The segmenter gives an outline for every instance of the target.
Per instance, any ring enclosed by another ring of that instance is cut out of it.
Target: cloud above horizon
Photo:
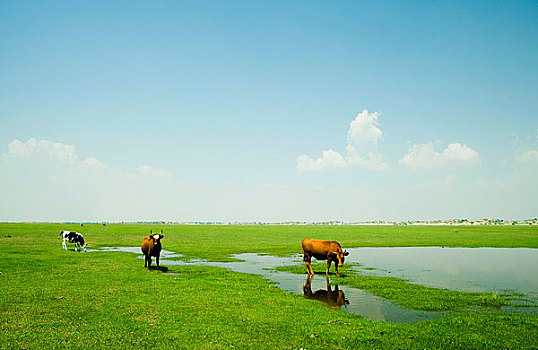
[[[160,218],[163,213],[161,200],[171,201],[177,185],[167,171],[146,165],[142,165],[127,172],[118,170],[95,157],[79,158],[75,146],[45,139],[37,141],[34,137],[26,141],[14,140],[9,143],[7,153],[0,154],[0,191],[8,200],[0,204],[0,212],[14,220],[30,220],[38,218],[45,221],[96,220],[109,220],[120,218],[124,220],[139,218]]]
[[[91,168],[100,171],[113,171],[107,164],[94,157],[90,157],[80,161],[75,146],[52,141],[45,139],[38,141],[34,138],[30,138],[25,142],[16,139],[9,143],[7,157],[18,158],[29,158],[34,157],[51,159],[60,163],[66,164],[85,169]],[[161,169],[156,169],[148,165],[144,165],[137,168],[137,173],[146,176],[170,177],[169,173]]]
[[[529,165],[532,164],[538,164],[538,150],[529,150],[522,153],[517,156],[517,161],[521,163]]]
[[[384,161],[383,156],[379,153],[378,148],[379,143],[382,139],[382,132],[379,126],[378,120],[379,116],[378,112],[370,113],[365,109],[357,115],[355,119],[351,121],[347,134],[347,144],[345,148],[346,152],[345,156],[333,149],[323,150],[320,158],[314,159],[307,155],[302,155],[297,158],[297,170],[301,172],[314,172],[333,169],[344,169],[354,167],[360,167],[376,171],[385,170],[389,168],[388,164]]]
[[[475,164],[480,162],[479,154],[473,149],[465,145],[458,143],[451,143],[441,152],[437,152],[434,148],[434,146],[432,142],[425,144],[417,144],[410,147],[408,153],[399,160],[399,163],[404,165],[416,171],[441,167],[448,165],[468,165]]]
[[[40,154],[47,155],[59,161],[69,163],[73,163],[77,161],[75,146],[63,144],[58,142],[54,142],[47,140],[38,141],[34,138],[29,138],[25,143],[17,139],[13,140],[8,146],[8,155],[14,157],[27,158],[33,155]]]

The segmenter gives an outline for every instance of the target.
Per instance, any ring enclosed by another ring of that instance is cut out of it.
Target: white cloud
[[[89,168],[97,170],[103,170],[108,169],[108,165],[106,163],[102,162],[96,158],[90,157],[79,163],[79,165],[85,168]]]
[[[297,169],[302,172],[309,172],[320,171],[330,169],[335,169],[344,168],[348,167],[348,163],[341,154],[331,149],[322,151],[322,157],[315,160],[306,155],[302,155],[298,157],[297,164]]]
[[[322,151],[322,157],[314,160],[307,155],[300,155],[297,160],[297,170],[303,172],[310,172],[321,171],[331,169],[343,169],[353,167],[361,167],[376,171],[388,169],[389,168],[378,151],[378,144],[382,137],[382,132],[378,126],[378,122],[379,112],[370,113],[365,109],[357,115],[355,119],[351,122],[347,135],[346,157],[331,149]]]
[[[382,132],[378,126],[378,121],[379,113],[377,112],[370,113],[365,109],[357,115],[355,119],[351,123],[348,132],[348,144],[352,144],[354,145],[363,152],[375,152],[378,144],[382,137]]]
[[[34,138],[29,138],[25,143],[17,139],[13,140],[8,146],[8,156],[18,158],[29,158],[33,156],[40,157],[48,157],[63,163],[74,165],[83,170],[106,171],[113,171],[107,164],[94,157],[90,157],[83,160],[78,160],[75,146],[47,140],[42,140],[38,141]],[[137,168],[137,175],[144,176],[151,176],[165,178],[169,178],[170,174],[164,170],[160,169],[156,169],[148,165],[144,165]]]
[[[436,151],[432,143],[428,143],[426,144],[418,144],[414,145],[409,149],[408,153],[399,160],[400,163],[415,170],[420,170],[430,168],[435,168],[451,164],[466,165],[478,163],[480,160],[479,154],[474,150],[468,146],[457,143],[450,143],[441,153]]]
[[[38,142],[34,137],[23,143],[17,139],[11,142],[8,146],[8,155],[15,157],[29,157],[35,154],[45,153],[63,162],[72,163],[76,162],[77,158],[75,147],[73,146],[47,140],[42,140]]]
[[[517,159],[520,163],[527,164],[538,164],[538,150],[530,150],[520,154],[517,158]]]
[[[160,169],[156,169],[150,166],[146,165],[138,167],[138,173],[139,173],[146,176],[153,176],[165,178],[169,178],[170,174],[164,170]]]
[[[34,138],[30,138],[26,143],[23,143],[17,139],[11,142],[8,146],[8,155],[15,157],[28,157],[36,151],[37,147],[37,142]]]
[[[408,153],[402,157],[399,161],[400,163],[412,168],[417,169],[432,167],[439,167],[442,163],[442,155],[435,151],[432,142],[427,144],[420,144],[414,145],[410,148]]]
[[[443,159],[449,162],[455,162],[463,164],[471,164],[479,162],[479,157],[478,153],[474,150],[470,148],[465,145],[462,145],[458,143],[450,143],[447,147],[442,154]]]
[[[0,157],[0,191],[8,200],[0,204],[1,219],[63,221],[78,220],[137,219],[160,219],[168,207],[160,202],[165,201],[170,205],[177,201],[176,191],[177,185],[167,171],[144,165],[129,172],[120,171],[94,157],[89,157],[82,160],[77,155],[75,146],[47,140],[38,140],[31,138],[26,141],[14,140],[8,144],[8,152]]]
[[[347,155],[346,159],[349,166],[356,166],[365,168],[371,170],[376,171],[380,171],[389,169],[388,164],[384,160],[382,155],[377,152],[373,152],[365,153],[358,150],[352,145],[347,145],[346,147]]]

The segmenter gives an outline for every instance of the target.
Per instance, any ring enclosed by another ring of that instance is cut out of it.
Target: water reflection
[[[338,285],[334,285],[334,291],[331,286],[328,278],[326,275],[326,289],[319,289],[312,293],[311,283],[312,284],[313,275],[308,275],[304,286],[303,287],[303,294],[305,298],[320,301],[326,304],[332,308],[339,308],[350,303],[345,297],[344,291],[339,289]]]

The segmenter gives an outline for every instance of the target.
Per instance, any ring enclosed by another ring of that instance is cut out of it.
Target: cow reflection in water
[[[316,300],[326,303],[329,307],[334,308],[338,308],[342,306],[346,306],[350,302],[345,299],[345,295],[343,291],[339,289],[338,285],[335,285],[333,290],[329,282],[329,278],[326,278],[327,284],[327,289],[319,289],[312,293],[311,285],[314,275],[308,275],[306,282],[303,288],[304,298]]]

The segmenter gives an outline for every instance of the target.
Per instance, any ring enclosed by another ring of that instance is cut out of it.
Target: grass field
[[[163,248],[192,257],[228,262],[231,254],[250,252],[284,255],[300,252],[301,238],[337,239],[345,247],[385,246],[506,247],[538,248],[538,227],[510,226],[471,227],[457,226],[442,227],[414,226],[201,226],[125,224],[94,225],[38,224],[4,224],[0,229],[0,348],[177,348],[194,349],[269,348],[273,349],[406,348],[455,348],[470,349],[493,348],[538,349],[538,315],[513,314],[496,311],[495,307],[506,301],[495,295],[455,292],[425,288],[390,278],[358,276],[349,271],[337,283],[359,287],[381,295],[409,308],[446,311],[440,319],[410,324],[394,324],[368,321],[359,316],[347,314],[297,295],[284,292],[259,276],[242,274],[207,266],[170,266],[164,271],[145,272],[142,261],[130,254],[109,252],[85,254],[62,250],[58,234],[62,230],[73,230],[83,233],[90,249],[108,246],[138,246],[150,230],[164,230]]]

